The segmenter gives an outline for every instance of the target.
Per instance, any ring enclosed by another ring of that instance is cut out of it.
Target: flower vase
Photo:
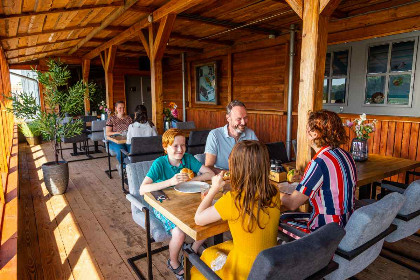
[[[355,138],[352,140],[350,152],[352,156],[355,161],[362,162],[367,160],[368,158],[368,146],[367,139],[363,139]]]
[[[101,120],[107,120],[108,118],[108,114],[104,113],[102,113],[101,116]]]
[[[164,129],[165,131],[170,129],[172,126],[171,125],[171,121],[169,120],[165,120],[164,125]]]

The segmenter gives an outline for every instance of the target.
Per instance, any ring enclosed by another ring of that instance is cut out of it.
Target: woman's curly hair
[[[308,125],[310,131],[317,132],[318,136],[317,138],[313,140],[318,147],[329,146],[336,148],[343,144],[347,143],[348,137],[344,128],[341,118],[334,112],[326,110],[319,110],[321,111],[311,112],[309,116]]]

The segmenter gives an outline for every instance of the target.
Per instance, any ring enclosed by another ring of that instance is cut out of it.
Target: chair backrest
[[[189,121],[185,122],[176,122],[175,124],[175,128],[182,129],[195,129],[196,127],[194,121]]]
[[[94,141],[99,141],[104,139],[104,135],[103,130],[106,126],[106,121],[104,120],[94,120],[96,121],[92,121],[91,130],[92,131],[95,131],[93,132],[92,132],[90,138]],[[96,130],[98,132],[95,132]]]
[[[162,135],[146,137],[133,137],[131,140],[131,149],[130,154],[133,155],[129,157],[131,163],[143,161],[148,161],[153,160],[163,155],[164,151],[162,144]]]
[[[406,216],[414,213],[420,210],[420,180],[418,180],[413,182],[408,186],[404,192],[405,200],[404,204],[400,210],[398,214]],[[402,220],[398,218],[394,219],[393,223],[397,225],[397,230],[395,231],[385,238],[385,241],[390,242],[395,242],[411,235],[418,231],[420,227],[420,215],[407,221]]]
[[[335,223],[331,223],[322,227],[316,231],[300,239],[281,245],[261,251],[255,260],[248,278],[249,279],[256,279],[260,280],[271,279],[304,279],[312,275],[321,270],[329,264],[336,249],[345,234],[345,230]]]
[[[209,133],[210,133],[210,130],[202,130],[200,131],[191,131],[189,135],[188,141],[187,152],[193,155],[198,154],[203,154],[205,150],[206,141]]]
[[[84,122],[92,122],[98,120],[97,116],[83,116],[82,118]]]
[[[203,164],[205,164],[205,154],[203,153],[201,154],[195,154],[194,157]]]
[[[398,193],[391,193],[375,203],[359,208],[353,213],[345,227],[346,235],[340,243],[338,248],[347,252],[350,252],[369,242],[389,228],[393,220],[404,203],[404,196]],[[378,257],[384,242],[384,237],[353,258],[349,260],[337,254],[334,257],[334,261],[339,264],[339,268],[324,278],[327,279],[346,279],[351,277],[362,271]]]
[[[270,160],[274,159],[276,160],[280,160],[284,163],[289,162],[285,145],[283,142],[276,142],[272,143],[266,143],[267,148],[269,153]]]
[[[153,162],[154,161],[144,161],[140,162],[127,164],[126,169],[130,195],[126,195],[128,196],[132,195],[134,198],[136,200],[151,210],[148,204],[144,199],[139,193],[140,187],[145,177]],[[152,211],[150,211],[150,229],[151,237],[157,242],[161,242],[169,240],[171,237],[166,231],[161,221],[156,218]],[[128,198],[131,202],[131,208],[133,220],[139,225],[146,230],[145,213],[135,205],[139,205],[132,198]]]

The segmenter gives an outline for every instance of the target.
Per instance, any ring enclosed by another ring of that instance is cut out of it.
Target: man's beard
[[[234,129],[236,132],[236,133],[241,134],[245,132],[246,126],[243,126],[244,128],[242,131],[239,127],[241,126],[237,125],[239,126],[235,126]]]

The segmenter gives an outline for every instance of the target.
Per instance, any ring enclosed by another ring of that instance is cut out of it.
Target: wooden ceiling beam
[[[225,40],[205,39],[202,39],[199,37],[194,36],[190,35],[184,35],[180,33],[178,33],[172,32],[170,38],[171,39],[182,39],[186,40],[197,41],[205,43],[219,45],[226,46],[230,46],[234,44],[234,42],[233,41]]]
[[[140,30],[146,27],[150,24],[146,16],[142,18],[137,22],[123,32],[108,41],[95,49],[84,56],[84,58],[89,59],[98,56],[100,52],[104,50],[113,45],[119,45],[133,37],[138,35]],[[177,14],[189,8],[199,4],[205,0],[171,0],[153,12],[150,16],[153,22],[160,20],[164,16],[173,13]]]
[[[298,16],[302,19],[303,13],[303,0],[285,0]]]
[[[105,20],[101,22],[100,26],[91,31],[86,37],[70,50],[68,54],[70,55],[77,51],[80,48],[97,34],[104,29],[109,25],[115,20],[120,17],[123,13],[129,9],[135,4],[139,1],[137,0],[127,0],[124,5],[115,10],[108,16],[107,16]]]
[[[237,23],[229,21],[214,19],[215,18],[204,17],[200,15],[192,14],[180,13],[179,15],[178,13],[178,18],[190,21],[194,21],[203,23],[215,26],[231,28],[241,28],[242,30],[246,30],[255,33],[267,35],[273,34],[276,35],[279,33],[277,30],[275,30],[264,28],[253,26],[243,26],[248,23]]]
[[[145,35],[142,30],[140,30],[138,36],[139,34],[139,38],[143,46],[148,57],[150,57],[150,52],[148,40],[147,40]]]
[[[1,37],[1,41],[8,40],[9,40],[26,37],[35,36],[53,33],[57,33],[64,32],[73,31],[82,29],[93,28],[100,26],[100,24],[87,24],[89,25],[82,26],[78,26],[68,27],[61,29],[53,29],[45,30],[38,32],[18,34],[16,36],[6,37]]]
[[[78,38],[68,39],[61,40],[58,40],[53,42],[39,43],[35,45],[29,46],[20,47],[12,49],[9,49],[5,50],[6,53],[20,50],[24,49],[37,48],[35,47],[47,46],[57,44],[70,42],[80,40],[84,38],[82,37]]]
[[[338,6],[340,4],[341,0],[320,0],[320,13],[321,15],[329,17],[334,11]]]
[[[203,49],[201,48],[182,47],[177,46],[173,46],[169,45],[170,46],[166,46],[166,49],[172,51],[188,52],[197,53],[202,53],[203,51]]]
[[[153,50],[153,56],[155,60],[161,60],[166,47],[176,18],[176,14],[171,13],[165,16],[161,19],[159,27],[154,41]]]
[[[28,17],[44,15],[51,15],[59,13],[77,12],[96,9],[109,8],[121,6],[123,5],[123,1],[119,1],[121,2],[114,2],[109,4],[97,5],[88,5],[79,7],[65,8],[52,9],[47,11],[35,12],[24,12],[19,14],[1,15],[0,16],[0,20],[11,19]]]
[[[157,7],[140,6],[132,6],[130,9],[131,12],[148,13],[147,14],[154,12],[153,11],[157,9]]]
[[[39,52],[38,52],[32,54],[26,55],[21,55],[13,57],[7,57],[7,60],[13,60],[22,58],[27,57],[37,56],[36,59],[38,59],[42,57],[42,55],[46,56],[45,55],[50,53],[63,52],[64,52],[71,48],[69,46],[68,48],[58,49]]]

